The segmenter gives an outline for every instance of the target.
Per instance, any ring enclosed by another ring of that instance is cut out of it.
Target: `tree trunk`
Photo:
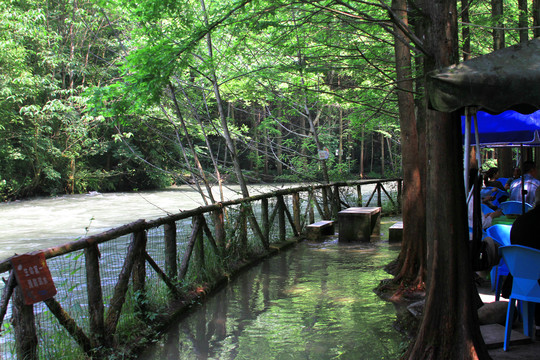
[[[344,134],[343,125],[343,116],[342,109],[343,108],[339,107],[339,140],[338,159],[338,164],[342,164],[343,148],[343,138]]]
[[[388,150],[388,154],[390,166],[390,170],[393,171],[394,171],[395,167],[393,155],[392,151],[391,138],[386,138],[386,142],[385,140]]]
[[[519,14],[519,20],[518,27],[520,28],[519,33],[520,42],[524,42],[528,41],[528,10],[527,8],[528,4],[528,0],[519,0],[518,2]]]
[[[360,169],[360,177],[361,179],[364,178],[364,159],[365,139],[365,129],[363,126],[362,128],[361,142],[360,157],[359,161]]]
[[[374,152],[374,145],[375,139],[372,131],[371,134],[371,146],[370,163],[370,173],[373,172],[373,168]]]
[[[512,149],[501,147],[496,150],[497,154],[497,165],[499,169],[499,173],[501,176],[508,177],[512,176],[513,171],[512,156]],[[501,19],[496,25],[497,29],[493,29],[493,49],[496,50],[502,49],[505,45],[505,37],[504,24]],[[492,0],[492,13],[493,17],[503,18],[503,0]],[[522,20],[520,16],[520,25]],[[520,0],[520,7],[522,0]],[[520,36],[521,38],[521,31]]]
[[[281,160],[282,158],[282,140],[283,138],[282,133],[282,129],[279,125],[277,128],[278,132],[278,134],[276,138],[277,150],[277,156],[278,158],[276,164],[276,172],[278,176],[284,175],[283,174],[283,165]],[[281,108],[279,108],[278,111],[278,116],[281,117]]]
[[[380,136],[381,152],[381,177],[384,178],[385,176],[385,152],[384,148],[385,144],[384,136],[381,132]]]
[[[462,46],[463,57],[463,61],[469,60],[471,53],[470,30],[469,26],[465,25],[470,22],[469,15],[469,0],[461,0],[462,14],[462,20],[464,24],[462,28],[463,48]]]
[[[263,155],[264,157],[264,175],[267,176],[269,175],[269,151],[270,153],[269,146],[269,138],[268,140],[269,133],[267,129],[265,129],[263,133],[264,143],[263,147],[264,149]],[[266,117],[266,107],[263,107],[263,121],[265,121]]]
[[[396,37],[395,42],[396,70],[398,87],[398,98],[401,134],[404,189],[402,196],[402,213],[404,228],[401,250],[398,260],[398,264],[394,281],[400,285],[398,292],[393,296],[395,300],[401,293],[404,289],[422,290],[424,286],[425,258],[425,199],[423,169],[425,167],[424,158],[420,156],[419,131],[415,114],[415,107],[411,65],[411,56],[409,47]],[[407,24],[406,0],[393,0],[392,9],[403,23]],[[401,38],[405,38],[405,34],[396,26],[394,26],[397,35]]]
[[[188,131],[187,127],[175,94],[175,89],[171,83],[169,83],[170,97],[173,102],[177,117],[181,125],[185,135],[185,139],[188,145],[199,173],[200,178],[206,187],[207,194],[206,197],[199,185],[197,187],[200,192],[202,197],[205,204],[208,205],[207,196],[213,205],[215,202],[210,185],[205,174],[205,172],[201,164],[190,135]],[[185,157],[186,164],[189,164],[189,159],[187,158],[187,154],[183,151],[184,159]],[[178,143],[180,144],[182,143],[176,131]],[[171,120],[171,124],[172,124],[176,130],[176,125]],[[199,181],[195,177],[194,180],[198,185]]]
[[[182,91],[194,115],[200,128],[205,140],[209,155],[211,159],[214,169],[215,175],[218,185],[220,195],[220,199],[223,203],[224,199],[223,184],[223,179],[220,172],[218,164],[219,154],[219,146],[218,149],[218,154],[214,155],[211,144],[203,123],[200,117],[196,108],[191,101],[188,95],[182,86],[180,82],[178,82],[178,86]],[[229,104],[230,108],[232,106]]]
[[[534,30],[533,31],[533,36],[536,37],[540,37],[540,0],[533,0],[533,6],[532,13]]]
[[[231,156],[235,172],[243,197],[249,197],[249,193],[247,185],[243,176],[242,170],[239,162],[234,142],[230,134],[226,118],[223,107],[223,104],[215,71],[215,69],[212,69],[210,78],[212,83],[219,115],[224,138],[228,149]],[[212,43],[210,33],[206,35],[209,60],[212,61],[213,55]],[[208,25],[207,15],[204,0],[200,0],[204,16],[204,22]]]
[[[498,23],[494,24],[493,37],[494,51],[500,49],[504,48],[505,44],[505,37],[504,24],[502,20],[503,12],[503,0],[492,0],[492,17],[499,19]]]
[[[427,231],[430,235],[427,242],[427,257],[428,275],[426,300],[423,319],[415,342],[408,351],[407,358],[416,359],[490,359],[479,329],[477,311],[473,298],[475,288],[472,279],[472,270],[468,250],[468,238],[465,195],[462,173],[463,167],[459,154],[463,155],[461,139],[460,119],[457,113],[444,113],[428,110],[428,138],[427,146],[428,152],[427,213],[431,215],[427,220]],[[429,53],[425,64],[425,74],[434,69],[452,64],[458,61],[456,4],[456,0],[424,0],[422,9],[428,18],[426,32],[425,47]]]

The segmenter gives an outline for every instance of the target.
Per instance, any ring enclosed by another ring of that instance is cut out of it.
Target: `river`
[[[73,241],[83,236],[97,233],[141,219],[150,220],[198,207],[204,204],[201,197],[196,190],[188,186],[179,186],[158,191],[104,193],[94,193],[75,195],[67,195],[10,202],[0,203],[0,261],[14,255],[47,248]],[[250,186],[250,194],[254,195],[286,187],[296,186],[296,184],[279,184]],[[226,200],[241,198],[241,194],[238,186],[228,186],[223,193]],[[214,188],[215,198],[219,200],[218,189]]]

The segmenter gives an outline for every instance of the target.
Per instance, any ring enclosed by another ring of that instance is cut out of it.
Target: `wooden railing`
[[[250,261],[266,256],[287,244],[290,237],[296,239],[304,232],[306,225],[320,219],[335,219],[342,208],[353,206],[370,206],[376,195],[377,206],[382,206],[384,212],[399,212],[402,183],[401,179],[359,181],[307,186],[283,189],[270,193],[201,207],[151,221],[141,220],[60,246],[43,250],[58,292],[55,296],[33,305],[25,305],[22,293],[17,285],[10,259],[0,262],[0,274],[7,276],[0,301],[0,358],[33,359],[83,355],[100,358],[129,347],[129,351],[134,351],[134,343],[144,346],[144,339],[149,338],[183,308],[229,277]],[[361,186],[376,185],[367,201],[363,203]],[[10,309],[11,302],[11,321],[4,320]],[[394,187],[389,192],[383,185]]]

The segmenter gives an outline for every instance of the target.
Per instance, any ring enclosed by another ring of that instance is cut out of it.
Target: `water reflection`
[[[390,277],[381,268],[397,255],[397,249],[391,249],[384,243],[350,246],[342,246],[336,242],[316,243],[305,242],[270,259],[242,274],[192,314],[171,328],[163,340],[145,352],[140,358],[145,360],[158,359],[355,359],[399,359],[402,336],[391,327],[395,317],[394,305],[380,300],[372,290],[382,279]]]

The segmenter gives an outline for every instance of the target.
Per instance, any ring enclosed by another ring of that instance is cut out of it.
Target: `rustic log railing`
[[[17,285],[10,259],[0,262],[0,274],[4,275],[4,284],[0,301],[0,358],[35,359],[85,356],[101,358],[135,343],[141,344],[145,337],[149,338],[181,309],[229,277],[249,260],[264,257],[288,243],[287,239],[301,235],[308,224],[320,219],[337,219],[336,215],[343,207],[362,206],[362,185],[376,185],[364,206],[369,206],[376,194],[377,205],[382,207],[384,212],[400,212],[402,179],[389,179],[383,181],[367,180],[281,189],[270,193],[201,207],[154,220],[140,220],[60,246],[47,249],[43,251],[58,291],[56,296],[34,305],[25,305],[22,293]],[[389,192],[384,186],[393,188]]]

